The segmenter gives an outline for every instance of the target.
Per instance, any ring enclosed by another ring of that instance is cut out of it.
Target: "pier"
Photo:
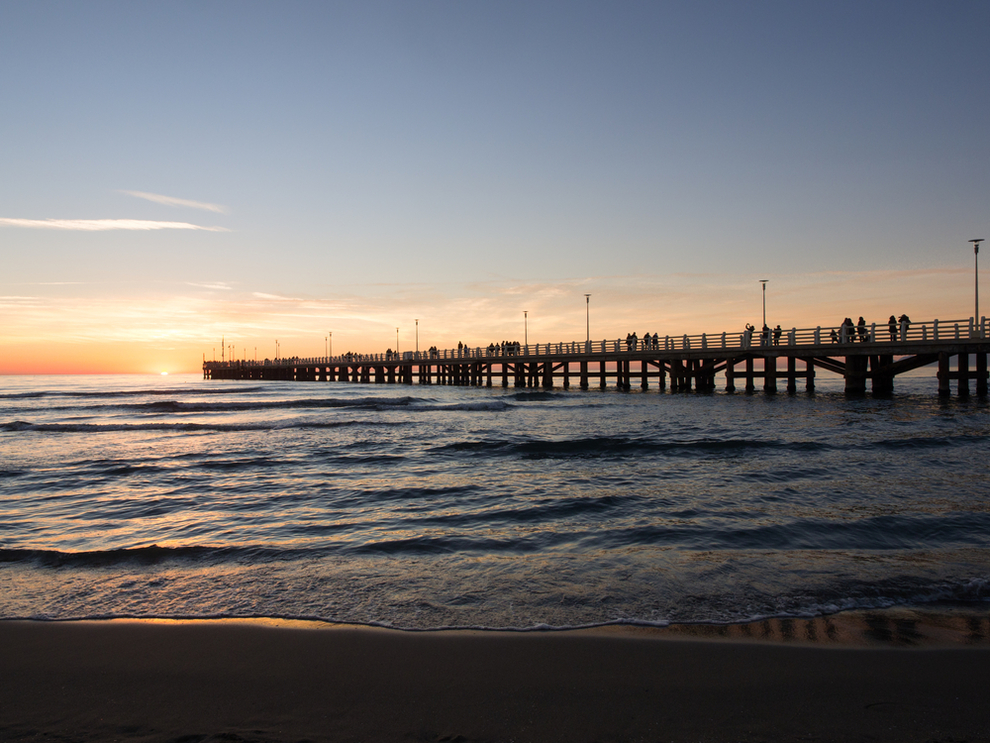
[[[971,380],[978,396],[987,396],[989,347],[986,318],[969,320],[873,325],[862,328],[843,326],[761,332],[754,331],[571,342],[497,346],[383,354],[355,354],[318,358],[284,358],[260,361],[203,361],[203,379],[264,380],[398,384],[564,388],[669,389],[674,392],[714,391],[720,374],[726,391],[778,393],[780,386],[793,395],[800,388],[813,393],[817,373],[826,372],[844,377],[847,394],[892,394],[896,376],[937,362],[938,395],[951,396],[954,382],[958,396],[969,396]]]

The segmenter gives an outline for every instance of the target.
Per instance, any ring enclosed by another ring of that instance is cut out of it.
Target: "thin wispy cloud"
[[[0,226],[6,226],[36,229],[47,229],[71,231],[112,231],[117,230],[148,231],[173,229],[218,232],[229,232],[227,228],[215,226],[204,226],[183,222],[158,221],[123,219],[98,219],[94,220],[78,219],[47,219],[41,220],[10,218],[0,218]]]
[[[296,298],[277,295],[259,292],[253,292],[253,296],[260,299],[291,302],[296,302],[301,301]]]
[[[183,207],[203,210],[223,214],[227,213],[226,208],[221,205],[184,199],[146,192],[123,190],[122,193],[156,203],[174,207]]]
[[[232,290],[233,287],[225,283],[219,282],[210,283],[196,282],[187,282],[187,285],[199,288],[218,290],[223,290],[227,291]]]

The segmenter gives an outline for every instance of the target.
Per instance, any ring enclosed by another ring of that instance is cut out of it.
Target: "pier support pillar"
[[[787,356],[787,372],[786,385],[787,393],[792,395],[796,393],[796,358],[792,356]]]
[[[939,353],[938,360],[938,393],[940,397],[949,397],[951,394],[949,372],[949,353]]]
[[[845,376],[845,393],[851,395],[864,395],[866,390],[867,368],[868,358],[864,356],[858,356],[850,355],[846,357]]]
[[[987,354],[983,352],[976,352],[976,394],[981,397],[986,397],[988,392],[987,361]]]
[[[587,390],[589,385],[588,370],[588,361],[580,361],[580,375],[579,379],[580,389]]]
[[[815,366],[813,357],[806,360],[806,391],[809,393],[813,393],[815,389]]]
[[[725,372],[725,377],[726,381],[725,388],[725,392],[735,392],[735,387],[734,381],[735,375],[735,371],[734,369],[735,363],[734,359],[728,359],[726,363]]]
[[[745,390],[747,393],[751,393],[755,391],[754,376],[754,361],[752,357],[748,357],[745,361]]]
[[[957,381],[958,396],[962,398],[969,396],[969,354],[964,352],[957,355],[958,382]]]
[[[776,376],[776,357],[770,357],[766,356],[763,358],[764,376],[764,393],[773,394],[777,393]]]
[[[894,383],[894,379],[892,375],[883,373],[883,369],[892,363],[893,357],[889,355],[882,356],[870,356],[870,367],[872,379],[872,393],[875,395],[889,395],[893,393]]]

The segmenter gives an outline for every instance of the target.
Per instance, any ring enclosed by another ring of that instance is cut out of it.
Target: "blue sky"
[[[0,3],[0,243],[5,267],[0,282],[0,346],[9,358],[36,356],[56,338],[68,348],[168,348],[170,365],[196,364],[225,334],[247,349],[282,337],[283,350],[315,355],[328,331],[352,350],[380,351],[417,317],[430,344],[482,343],[521,335],[522,309],[530,310],[532,334],[543,342],[584,337],[584,292],[592,293],[594,337],[617,337],[631,330],[724,330],[759,318],[759,278],[770,278],[771,317],[787,326],[838,323],[844,315],[909,311],[915,317],[961,318],[972,314],[972,252],[966,240],[990,233],[988,2],[437,3]]]

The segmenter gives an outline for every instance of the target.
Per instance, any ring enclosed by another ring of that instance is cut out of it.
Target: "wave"
[[[268,561],[279,559],[290,559],[299,555],[295,552],[263,547],[214,547],[200,546],[166,547],[151,544],[150,546],[96,551],[68,552],[53,550],[27,549],[0,549],[0,563],[27,563],[37,567],[56,568],[91,568],[133,565],[149,566],[168,561],[218,562],[247,560]]]
[[[961,444],[984,443],[989,437],[985,435],[962,434],[954,436],[911,437],[896,439],[888,439],[869,444],[867,448],[894,449],[892,450],[915,449],[950,448]]]
[[[0,424],[0,432],[100,433],[106,432],[149,431],[215,432],[260,431],[296,429],[330,429],[351,426],[402,426],[410,424],[404,422],[364,421],[324,421],[297,419],[285,421],[230,423],[162,422],[134,423],[92,423],[36,424],[23,421],[13,421]]]
[[[653,438],[604,436],[558,441],[516,441],[503,439],[457,442],[436,447],[438,453],[462,453],[542,459],[630,456],[649,453],[674,455],[702,453],[715,454],[742,454],[753,451],[768,450],[786,450],[800,452],[817,452],[832,449],[831,445],[817,442],[786,442],[775,440],[733,439],[701,439],[685,441],[660,441]]]
[[[66,411],[71,410],[89,412],[112,410],[136,413],[219,413],[295,409],[331,409],[342,408],[383,410],[393,408],[405,408],[418,403],[429,402],[423,399],[411,397],[392,398],[388,397],[365,397],[367,398],[345,399],[321,398],[207,402],[186,402],[175,399],[133,403],[121,403],[113,402],[105,404],[81,406],[73,405],[46,407],[46,411]]]
[[[534,632],[581,630],[615,626],[664,628],[681,626],[722,628],[783,620],[809,620],[856,612],[866,612],[866,632],[875,640],[910,644],[916,637],[911,622],[904,623],[902,614],[890,615],[882,612],[900,607],[954,611],[960,607],[975,608],[982,616],[985,604],[990,603],[990,576],[974,576],[952,580],[929,581],[893,578],[881,583],[838,587],[820,596],[781,596],[764,611],[736,611],[727,616],[651,618],[632,616],[620,616],[600,621],[555,624],[538,621],[528,625],[508,624],[405,624],[401,618],[363,620],[348,616],[294,613],[210,611],[174,613],[100,612],[57,615],[42,613],[1,617],[0,621],[49,621],[56,622],[126,620],[209,621],[214,620],[275,620],[390,629],[407,632],[461,631]],[[980,622],[969,621],[970,639],[987,638]],[[790,639],[786,629],[782,628],[783,639]]]
[[[419,407],[422,409],[441,411],[502,411],[513,408],[514,406],[503,401],[497,400],[488,400],[484,401],[433,405],[428,407]]]
[[[201,387],[179,389],[175,388],[161,388],[126,390],[78,391],[45,390],[11,393],[0,393],[0,399],[32,399],[55,398],[120,398],[154,396],[173,396],[190,393],[198,395],[211,395],[242,394],[266,391],[266,387],[258,386],[247,387]]]

